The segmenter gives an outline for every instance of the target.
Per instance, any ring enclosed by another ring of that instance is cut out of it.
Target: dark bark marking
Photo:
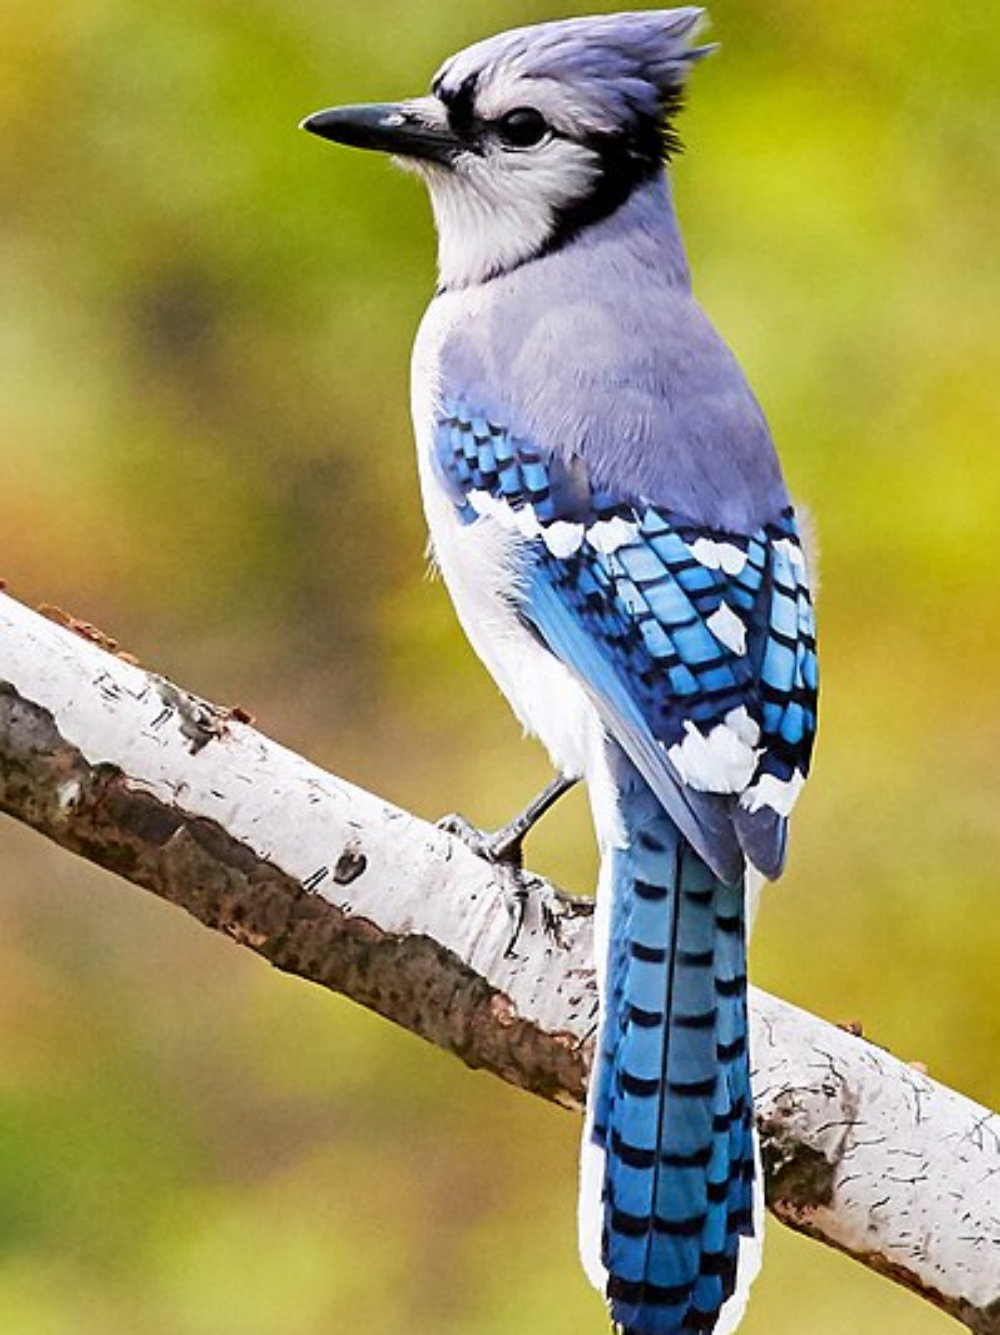
[[[333,878],[338,885],[346,886],[350,884],[363,874],[367,867],[367,856],[356,847],[348,847],[343,852],[338,860],[333,872]]]
[[[0,809],[27,823],[56,842],[188,911],[205,925],[256,951],[277,968],[338,991],[460,1057],[467,1065],[481,1067],[546,1098],[575,1107],[583,1101],[587,1056],[569,1036],[549,1033],[518,1016],[511,1002],[453,953],[425,936],[391,934],[367,919],[353,916],[317,893],[315,875],[306,886],[238,841],[216,822],[164,801],[137,787],[115,766],[91,763],[59,732],[50,712],[23,697],[9,684],[0,683]],[[338,862],[333,878],[346,885],[364,873],[368,861],[358,847],[347,847]]]

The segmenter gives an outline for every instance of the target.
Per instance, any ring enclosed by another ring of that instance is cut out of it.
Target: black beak
[[[301,121],[301,128],[318,136],[343,145],[385,152],[398,156],[415,158],[446,165],[452,161],[461,148],[460,142],[447,125],[434,125],[423,118],[416,106],[403,104],[374,104],[340,107],[318,112]]]

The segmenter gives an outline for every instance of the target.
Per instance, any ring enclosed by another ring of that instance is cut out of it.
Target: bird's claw
[[[562,944],[562,925],[566,919],[584,915],[589,916],[594,912],[595,901],[592,897],[576,896],[563,891],[547,882],[538,882],[536,889],[539,897],[542,926],[547,935],[558,945]]]
[[[562,927],[568,919],[593,912],[594,902],[592,898],[571,896],[538,877],[519,874],[507,889],[508,907],[514,925],[511,938],[505,951],[505,957],[510,958],[514,953],[520,936],[530,919],[537,923],[545,937],[558,947],[564,946]]]
[[[512,925],[511,936],[504,953],[505,958],[513,957],[534,901],[542,931],[558,945],[562,944],[562,925],[567,918],[594,912],[593,898],[573,896],[524,871],[522,860],[522,845],[526,830],[525,822],[519,818],[493,834],[477,827],[460,814],[452,813],[437,821],[437,827],[458,838],[474,853],[507,873],[503,893]]]
[[[459,813],[451,813],[437,821],[437,827],[457,837],[473,852],[492,864],[508,866],[518,870],[522,869],[523,835],[519,835],[508,826],[491,833],[476,826]]]

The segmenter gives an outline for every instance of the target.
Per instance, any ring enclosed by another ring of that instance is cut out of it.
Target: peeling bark
[[[338,991],[460,1057],[532,1092],[576,1107],[583,1102],[586,1066],[583,1045],[575,1036],[549,1031],[521,1017],[508,997],[433,936],[358,913],[350,904],[332,902],[324,881],[342,890],[358,883],[369,867],[364,826],[333,841],[336,857],[301,881],[233,835],[221,822],[198,814],[141,787],[117,765],[89,760],[58,731],[51,713],[0,680],[0,807],[70,850],[181,907],[205,924],[265,957],[278,968]],[[201,753],[207,735],[205,705],[188,698],[174,720],[191,756]],[[224,714],[211,715],[221,725],[213,736],[224,738]],[[591,1021],[597,1000],[587,997]],[[171,687],[171,707],[177,708],[175,688]],[[572,911],[559,905],[563,918]]]
[[[0,595],[0,808],[72,851],[169,900],[282,969],[343,993],[479,1068],[570,1108],[582,1105],[597,1004],[590,961],[591,915],[539,879],[491,867],[451,836],[310,765],[256,732],[240,714],[218,709],[149,672]],[[788,1226],[835,1247],[950,1313],[978,1335],[1000,1335],[1000,1119],[859,1038],[755,990],[752,995],[755,1094],[769,1205]]]

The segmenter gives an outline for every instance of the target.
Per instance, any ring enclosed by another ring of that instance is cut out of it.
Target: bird
[[[818,683],[811,564],[763,412],[735,357],[695,299],[667,171],[680,146],[676,127],[691,72],[715,47],[699,44],[705,11],[686,7],[565,19],[525,26],[479,41],[444,61],[427,94],[392,103],[332,107],[307,117],[302,128],[337,144],[385,152],[425,181],[436,225],[438,283],[413,347],[412,406],[420,483],[433,554],[469,640],[525,728],[546,746],[558,776],[542,807],[578,779],[586,780],[601,858],[594,927],[599,1014],[581,1154],[579,1228],[582,1262],[622,1335],[726,1334],[739,1324],[762,1251],[762,1186],[750,1080],[746,938],[757,887],[784,869],[788,819],[808,773],[815,732]]]

